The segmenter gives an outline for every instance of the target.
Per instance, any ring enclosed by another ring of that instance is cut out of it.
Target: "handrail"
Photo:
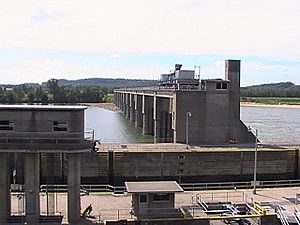
[[[289,223],[286,217],[283,212],[282,207],[283,206],[278,205],[277,210],[277,214],[282,224],[283,225],[289,225]]]
[[[30,143],[35,143],[36,140],[38,140],[40,144],[44,143],[41,141],[50,140],[55,141],[55,143],[58,143],[63,140],[67,140],[71,141],[78,140],[81,142],[86,141],[94,141],[94,130],[88,130],[90,131],[76,132],[65,132],[67,133],[61,132],[56,133],[52,132],[18,132],[0,133],[0,140],[4,140],[6,145],[7,144],[8,144],[15,140],[26,140]]]
[[[300,225],[300,214],[297,208],[295,208],[294,211],[293,215],[294,213],[294,217],[298,225]]]
[[[232,190],[241,189],[249,189],[253,187],[250,181],[243,182],[233,182],[211,183],[181,183],[180,185],[185,191],[208,190],[221,190],[228,189]],[[125,186],[115,186],[107,184],[82,184],[81,187],[87,191],[90,192],[125,192],[126,190]],[[286,180],[266,181],[262,181],[256,186],[260,188],[291,187],[296,187],[300,186],[300,179],[295,180]],[[67,191],[67,184],[44,184],[40,186],[41,193],[42,192],[50,191],[63,192]]]

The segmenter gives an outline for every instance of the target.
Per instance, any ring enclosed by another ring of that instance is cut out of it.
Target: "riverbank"
[[[279,104],[264,104],[249,102],[241,102],[240,104],[241,106],[250,107],[261,107],[278,108],[285,108],[300,109],[300,105],[295,105]]]
[[[112,111],[120,111],[116,106],[114,103],[82,103],[82,105],[94,107],[97,107]]]
[[[278,108],[287,108],[300,109],[300,105],[296,105],[278,104],[265,104],[249,102],[241,102],[240,104],[241,106],[250,107],[261,107]],[[94,107],[97,107],[112,111],[117,112],[115,111],[120,111],[115,105],[114,103],[82,103],[82,105]]]

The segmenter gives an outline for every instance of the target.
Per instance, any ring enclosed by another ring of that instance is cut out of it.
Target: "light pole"
[[[186,147],[188,150],[189,146],[189,117],[191,117],[191,112],[186,112]]]
[[[252,193],[255,194],[256,194],[256,190],[257,174],[257,158],[258,142],[258,129],[254,129],[249,126],[248,129],[249,132],[254,131],[255,131],[255,146],[254,163],[254,170],[253,185],[253,189]]]

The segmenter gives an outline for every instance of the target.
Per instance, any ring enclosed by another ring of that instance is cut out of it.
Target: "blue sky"
[[[1,0],[0,5],[0,83],[10,83],[15,84],[27,82],[42,82],[52,78],[77,79],[95,77],[157,79],[161,73],[166,73],[173,68],[175,63],[181,63],[185,69],[194,69],[194,65],[201,66],[201,78],[224,78],[224,59],[240,59],[242,63],[242,86],[264,83],[290,81],[300,85],[300,1],[296,0],[281,1],[277,0],[246,0],[242,1],[234,0],[151,0],[113,0],[109,1],[99,0],[79,1],[59,0],[30,0],[15,4],[7,0]]]

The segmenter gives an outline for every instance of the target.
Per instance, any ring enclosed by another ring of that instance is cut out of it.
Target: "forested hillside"
[[[130,87],[152,86],[156,86],[157,82],[156,80],[151,80],[131,79],[124,79],[118,78],[120,79],[100,78],[86,78],[88,79],[70,80],[62,79],[58,79],[58,85],[61,86],[70,86],[74,87],[85,86],[104,86],[109,88]],[[47,81],[41,84],[43,86],[47,85]]]
[[[90,79],[68,80],[63,79],[59,80],[55,79],[51,79],[41,84],[33,83],[29,83],[18,85],[0,85],[0,104],[33,103],[41,103],[45,104],[50,103],[85,103],[89,102],[92,103],[111,102],[113,98],[113,89],[122,87],[155,86],[158,81],[152,80],[141,80],[119,79],[97,78],[88,78]]]
[[[0,103],[4,104],[27,103],[45,103],[72,103],[95,102],[112,102],[113,88],[144,86],[152,86],[156,85],[156,80],[140,80],[118,79],[96,78],[89,78],[91,79],[71,80],[63,80],[51,79],[48,81],[41,84],[33,83],[29,83],[18,85],[0,85]],[[265,104],[283,103],[298,104],[300,96],[300,85],[296,85],[290,82],[283,82],[281,83],[274,83],[250,86],[241,88],[241,93],[242,101],[258,102],[267,103]]]
[[[274,83],[258,85],[251,86],[245,87],[241,87],[241,97],[285,97],[296,98],[300,98],[300,85],[295,85],[294,83],[290,82],[283,82],[279,83]]]

